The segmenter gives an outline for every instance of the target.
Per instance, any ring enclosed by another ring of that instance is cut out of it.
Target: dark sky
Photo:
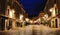
[[[41,10],[42,12],[43,8],[44,10],[45,4],[47,0],[19,0],[19,1],[23,6],[24,9],[28,15],[28,17],[34,17],[38,15]]]

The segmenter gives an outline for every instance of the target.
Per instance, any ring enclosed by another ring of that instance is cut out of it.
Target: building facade
[[[17,23],[15,22],[20,21],[19,19],[21,14],[25,16],[23,17],[26,17],[25,11],[24,10],[20,3],[16,0],[0,0],[0,22],[1,20],[0,25],[0,30],[5,30],[14,29]]]

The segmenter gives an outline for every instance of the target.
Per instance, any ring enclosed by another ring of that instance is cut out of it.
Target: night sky
[[[44,9],[45,5],[47,0],[19,0],[19,1],[22,5],[24,9],[28,15],[28,17],[33,17],[37,16],[40,12],[41,11]]]

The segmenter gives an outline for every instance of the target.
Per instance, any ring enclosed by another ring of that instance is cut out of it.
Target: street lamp
[[[50,12],[54,11],[53,10],[53,8],[49,9]]]

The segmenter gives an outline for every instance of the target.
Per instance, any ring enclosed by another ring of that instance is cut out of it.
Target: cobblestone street
[[[0,31],[0,35],[60,35],[60,30],[59,30],[55,28],[50,28],[46,26],[40,25],[29,25],[29,26],[22,28],[19,30],[11,30],[7,31],[3,32],[5,31],[1,32]]]

